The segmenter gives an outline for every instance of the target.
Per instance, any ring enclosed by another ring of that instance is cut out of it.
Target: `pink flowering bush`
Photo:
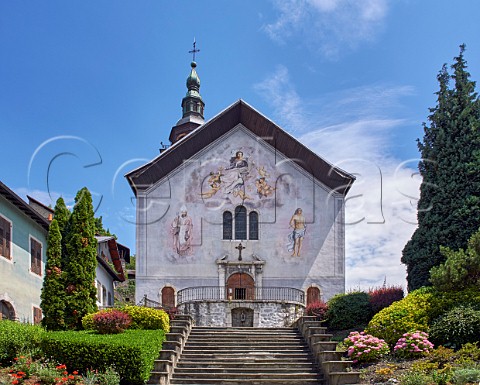
[[[351,332],[348,337],[344,339],[344,344],[347,348],[347,355],[354,363],[361,362],[369,362],[377,360],[389,353],[389,346],[384,340],[365,333],[366,332]]]
[[[420,356],[433,350],[434,345],[428,340],[428,333],[420,331],[414,331],[416,332],[405,333],[397,342],[394,348],[395,354],[401,357],[407,358],[416,357]]]

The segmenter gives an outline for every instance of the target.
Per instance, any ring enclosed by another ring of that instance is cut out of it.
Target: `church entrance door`
[[[253,323],[254,313],[253,309],[243,308],[234,308],[236,309],[232,309],[232,327],[253,327]]]
[[[255,297],[255,286],[253,278],[249,274],[245,273],[234,273],[228,278],[227,285],[227,298],[234,300],[253,300]]]

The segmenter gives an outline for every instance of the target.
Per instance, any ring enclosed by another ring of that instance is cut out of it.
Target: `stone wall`
[[[254,312],[253,327],[284,327],[291,326],[304,312],[304,306],[302,305],[280,301],[204,301],[200,302],[195,301],[179,305],[179,311],[184,314],[187,314],[193,317],[195,326],[205,326],[228,327],[232,326],[232,310],[237,308],[250,309]]]

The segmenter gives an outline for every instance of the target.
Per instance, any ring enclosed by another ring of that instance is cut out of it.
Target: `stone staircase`
[[[359,372],[348,371],[351,361],[341,361],[341,353],[334,352],[337,343],[329,341],[329,335],[325,334],[324,328],[313,331],[310,318],[299,322],[296,328],[245,328],[191,327],[191,319],[187,316],[182,316],[174,321],[152,373],[149,384],[173,385],[187,384],[192,385],[208,384],[249,385],[265,384],[280,385],[311,384],[334,385],[354,384],[359,382]],[[317,332],[323,332],[324,337],[318,337]],[[305,342],[310,340],[314,350]],[[306,340],[301,334],[308,335]]]

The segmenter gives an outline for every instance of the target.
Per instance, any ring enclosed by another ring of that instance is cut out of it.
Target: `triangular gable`
[[[355,179],[354,176],[334,166],[320,157],[259,112],[242,100],[239,100],[233,104],[166,150],[150,162],[130,172],[125,175],[135,194],[139,191],[146,190],[178,167],[185,161],[229,131],[239,124],[241,124],[285,156],[297,164],[325,185],[341,194],[346,195]]]

